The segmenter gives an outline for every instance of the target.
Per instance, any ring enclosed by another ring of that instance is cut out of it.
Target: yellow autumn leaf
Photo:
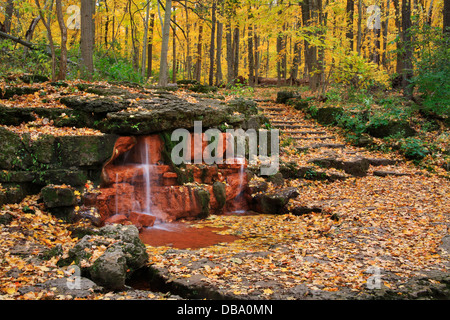
[[[269,289],[264,289],[263,292],[264,295],[269,295],[273,294],[273,290],[272,290],[268,288]]]
[[[9,288],[5,288],[7,289],[5,290],[7,294],[11,295],[15,293],[16,292],[16,288],[14,287],[7,287]]]

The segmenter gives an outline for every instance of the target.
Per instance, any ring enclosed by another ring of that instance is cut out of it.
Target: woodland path
[[[450,294],[450,239],[448,232],[450,225],[450,186],[447,180],[420,169],[396,155],[370,151],[347,144],[336,128],[321,126],[292,107],[267,101],[259,101],[258,105],[270,119],[273,127],[281,129],[281,164],[291,163],[308,168],[308,175],[270,182],[270,189],[297,187],[300,195],[288,202],[288,214],[224,215],[213,215],[204,220],[187,222],[190,226],[220,228],[218,233],[239,236],[239,240],[202,248],[180,249],[173,246],[146,246],[150,257],[147,270],[138,275],[136,289],[120,292],[85,291],[80,298],[95,299],[220,299],[278,299],[285,300],[308,299],[393,299],[448,298]],[[43,210],[34,197],[28,197],[20,204],[8,205],[6,209],[12,221],[3,225],[1,230],[0,249],[3,255],[1,279],[4,298],[27,299],[73,299],[73,293],[53,293],[55,279],[59,279],[65,289],[65,271],[57,266],[57,257],[46,260],[38,258],[49,249],[56,246],[64,255],[76,243],[69,230],[78,227],[62,224]],[[22,213],[24,207],[33,208],[34,213]],[[152,283],[148,284],[141,279],[149,279],[152,275]],[[41,286],[37,292],[29,286]]]

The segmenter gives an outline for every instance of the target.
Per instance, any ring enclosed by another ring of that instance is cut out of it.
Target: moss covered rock
[[[378,138],[384,138],[390,136],[395,136],[408,137],[415,136],[417,133],[410,125],[407,121],[395,120],[385,123],[371,123],[367,128],[367,132],[372,136]]]
[[[47,208],[63,207],[72,206],[76,204],[76,197],[74,193],[75,190],[73,188],[65,186],[60,186],[51,185],[44,187],[41,191],[41,196],[43,201]]]

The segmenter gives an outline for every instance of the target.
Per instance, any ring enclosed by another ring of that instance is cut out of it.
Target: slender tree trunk
[[[301,47],[300,40],[296,38],[294,45],[294,51],[292,65],[290,79],[291,83],[289,84],[294,85],[298,77],[299,66],[301,62]],[[301,23],[300,19],[297,18],[294,26],[294,30],[300,30],[301,28]]]
[[[347,20],[347,31],[346,36],[349,41],[349,45],[350,51],[353,51],[354,39],[353,41],[354,36],[353,32],[354,18],[354,0],[347,0],[346,6]]]
[[[215,31],[216,25],[216,1],[212,1],[211,18],[211,32],[210,45],[209,58],[210,62],[209,71],[209,85],[212,86],[214,82],[214,70],[215,48],[215,43],[216,29]]]
[[[396,72],[398,75],[402,75],[404,67],[402,50],[402,31],[401,14],[401,10],[399,2],[399,0],[393,0],[393,4],[395,9],[395,23],[399,34],[399,38],[397,40],[397,47],[396,68]]]
[[[362,41],[362,0],[358,0],[358,16],[357,35],[357,49],[358,55],[361,55]]]
[[[383,46],[382,63],[385,68],[388,66],[387,57],[387,39],[389,24],[389,18],[390,4],[390,0],[387,0],[386,8],[385,13],[386,18],[382,24],[383,32]]]
[[[285,78],[283,76],[283,59],[282,55],[283,47],[283,35],[285,27],[285,23],[283,23],[283,32],[279,33],[278,34],[276,39],[277,59],[277,85],[280,86],[281,84],[281,78]],[[281,16],[283,10],[279,9],[277,14],[279,15],[277,16]],[[279,5],[280,7],[283,3],[283,2],[282,0],[276,3]]]
[[[375,29],[375,28],[373,29],[374,43],[373,57],[372,61],[377,64],[381,63],[380,62],[380,36],[381,30],[379,29]]]
[[[133,67],[136,72],[138,72],[139,68],[139,50],[136,37],[137,37],[137,28],[136,24],[134,20],[134,16],[132,12],[132,2],[133,1],[129,0],[128,5],[129,3],[129,9],[128,9],[130,20],[131,35],[132,47],[132,61]]]
[[[307,39],[304,39],[304,48],[305,70],[305,74],[307,74],[309,79],[311,77],[310,72],[312,68],[312,64],[310,52],[310,47],[309,43]],[[302,11],[302,19],[303,27],[305,27],[309,26],[311,22],[310,20],[311,16],[310,9],[310,0],[305,0],[301,3]]]
[[[106,15],[105,30],[104,36],[104,40],[106,47],[108,44],[108,32],[110,20],[109,17],[109,10],[107,2],[107,0],[104,1]]]
[[[36,16],[38,17],[33,18],[32,22],[31,22],[29,27],[25,35],[26,41],[31,42],[33,37],[34,31],[37,25],[40,20],[40,16]],[[24,51],[23,53],[25,58],[29,49],[28,47],[24,47]]]
[[[67,72],[67,29],[64,20],[64,18],[62,10],[61,0],[56,0],[56,8],[57,18],[61,33],[60,58],[60,64],[58,78],[59,80],[63,80],[66,78]]]
[[[429,26],[431,26],[432,11],[433,7],[433,2],[435,1],[431,0],[428,11],[427,12],[427,19],[426,21]],[[444,3],[444,8],[445,6],[445,1]],[[445,12],[445,9],[444,10]]]
[[[202,44],[203,38],[202,40],[203,34],[203,27],[202,22],[199,22],[199,30],[197,48],[197,52],[196,63],[194,73],[194,78],[199,82],[201,81],[202,61],[202,48],[203,42]]]
[[[172,41],[172,83],[176,83],[177,68],[177,64],[176,45],[176,24],[175,26],[176,21],[176,17],[174,14],[173,21],[174,23],[172,29],[173,34]]]
[[[47,37],[49,42],[49,46],[51,51],[52,67],[52,72],[51,70],[52,76],[52,81],[56,81],[56,52],[53,39],[51,28],[51,14],[53,6],[53,0],[46,4],[43,10],[39,2],[39,0],[35,0],[36,5],[37,5],[42,23],[43,23],[47,31]],[[46,21],[45,16],[44,10],[48,10],[49,13]],[[48,8],[47,4],[49,4]]]
[[[231,84],[235,78],[233,66],[234,64],[234,56],[232,38],[231,27],[231,23],[229,19],[228,22],[225,27],[226,31],[226,48],[227,58],[226,56],[227,64],[227,80],[228,84]]]
[[[145,78],[146,64],[147,57],[148,35],[149,15],[150,7],[150,3],[151,2],[147,1],[146,6],[146,14],[144,22],[144,31],[143,40],[142,51],[141,70],[141,74],[142,78]]]
[[[233,64],[233,73],[235,77],[235,78],[239,76],[239,61],[240,53],[239,55],[240,45],[240,35],[239,28],[237,25],[234,30],[233,50],[234,55]]]
[[[217,40],[216,61],[216,86],[220,86],[223,80],[222,67],[221,58],[222,60],[222,45],[223,29],[223,25],[224,24],[219,21],[217,21]]]
[[[450,34],[450,0],[444,0],[443,17],[443,30],[445,33]]]
[[[12,16],[13,16],[14,8],[14,0],[8,0],[6,4],[5,13],[4,28],[4,32],[9,33],[11,32]]]
[[[93,60],[94,37],[95,31],[93,15],[94,11],[94,0],[81,0],[81,9],[80,13],[81,17],[81,45],[80,43],[81,51],[81,68],[82,76],[88,80],[92,80],[92,76],[94,71]]]
[[[160,63],[159,86],[166,86],[168,82],[168,66],[167,62],[168,58],[168,52],[170,32],[170,24],[171,14],[172,0],[166,0],[165,12],[164,19],[162,34],[163,35],[162,39],[161,54]]]
[[[253,44],[253,28],[251,23],[250,21],[248,28],[248,68],[249,66],[248,72],[249,70],[248,79],[248,84],[253,87],[255,85],[254,64],[254,54],[253,49],[254,51]],[[250,8],[249,11],[250,13]]]
[[[413,75],[413,65],[412,61],[413,55],[412,41],[411,30],[411,0],[402,0],[402,47],[404,48],[403,61],[404,62],[403,69],[403,79],[402,83],[404,95],[407,97],[412,98],[413,91],[410,85],[410,81]]]
[[[153,43],[154,25],[155,15],[156,14],[152,13],[150,19],[150,26],[148,43],[147,64],[147,78],[150,78],[152,75],[152,64],[153,58],[152,60],[153,50]]]
[[[259,43],[259,37],[257,34],[257,28],[255,24],[253,32],[254,36],[254,47],[255,71],[255,75],[254,84],[255,86],[258,85],[259,72],[260,66],[260,62]]]
[[[186,34],[186,63],[187,77],[188,79],[192,79],[192,61],[190,43],[190,22],[188,14],[188,1],[186,0],[185,3],[185,14]]]

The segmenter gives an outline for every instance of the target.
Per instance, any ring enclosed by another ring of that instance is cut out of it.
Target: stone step
[[[285,109],[286,108],[274,107],[270,107],[264,108],[265,107],[261,108],[265,111],[284,111]]]
[[[324,131],[284,131],[282,132],[286,134],[301,135],[309,135],[307,134],[314,135],[324,135],[328,133]]]
[[[335,139],[335,136],[328,136],[312,137],[299,137],[291,136],[288,138],[291,138],[295,140],[322,140]]]
[[[306,129],[311,128],[309,129],[315,128],[314,126],[306,125],[289,125],[275,124],[273,125],[275,128],[282,129]],[[271,123],[273,124],[273,122]]]
[[[400,161],[398,160],[389,159],[383,158],[366,158],[367,161],[369,161],[370,165],[375,166],[382,166],[395,165]]]
[[[376,176],[384,177],[389,176],[408,176],[412,174],[408,173],[405,173],[387,170],[377,170],[373,172],[373,175]]]
[[[314,149],[325,148],[336,149],[341,148],[341,149],[345,148],[345,145],[343,144],[329,143],[315,143],[308,146],[299,146],[298,145],[297,150],[301,151],[305,151],[309,149]]]
[[[340,170],[344,170],[348,174],[355,176],[363,176],[367,175],[367,172],[369,168],[369,163],[366,159],[358,157],[352,158],[353,159],[342,160],[331,157],[326,158],[322,158],[312,159],[307,162],[313,163],[321,167],[326,168],[334,168]]]
[[[272,123],[275,124],[295,124],[296,122],[297,121],[287,120],[273,120]]]

